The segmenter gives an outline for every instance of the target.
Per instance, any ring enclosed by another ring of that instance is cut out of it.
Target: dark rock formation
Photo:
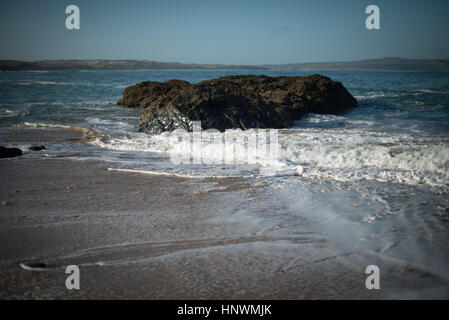
[[[0,158],[8,158],[20,156],[22,155],[22,151],[20,149],[16,148],[8,148],[1,146],[0,147]]]
[[[248,129],[253,128],[285,128],[290,126],[297,120],[307,113],[338,114],[356,105],[356,100],[341,84],[321,75],[313,75],[305,77],[272,77],[247,75],[249,76],[230,76],[209,80],[194,84],[178,80],[171,80],[163,83],[157,82],[143,82],[125,89],[122,98],[116,103],[130,107],[137,107],[145,109],[144,114],[140,117],[139,130],[149,133],[158,133],[180,128],[192,131],[192,121],[201,121],[202,130],[217,129],[221,131],[232,128]]]

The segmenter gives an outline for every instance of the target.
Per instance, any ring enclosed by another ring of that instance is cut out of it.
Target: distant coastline
[[[9,60],[0,60],[0,71],[37,71],[60,70],[154,70],[171,69],[175,70],[180,69],[235,69],[258,70],[418,70],[441,71],[449,71],[449,59],[408,59],[404,58],[388,57],[388,58],[363,60],[347,62],[327,62],[305,63],[280,64],[266,65],[244,65],[222,64],[190,64],[175,62],[162,62],[146,60],[106,60],[102,59],[90,60],[49,60],[31,61]]]
[[[100,59],[90,60],[86,59],[82,60],[51,60],[31,61],[9,60],[0,60],[0,70],[5,71],[35,71],[58,70],[138,70],[187,69],[242,69],[259,70],[268,69],[259,66],[243,65],[209,64],[189,64],[174,62],[162,62],[146,60],[108,60]]]

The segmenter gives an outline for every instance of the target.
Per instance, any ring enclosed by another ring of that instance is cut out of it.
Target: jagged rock
[[[356,105],[357,101],[343,86],[340,82],[336,82],[327,77],[319,75],[313,75],[305,77],[274,77],[246,75],[248,76],[230,76],[209,80],[194,84],[178,80],[172,80],[164,82],[145,82],[126,88],[121,99],[116,103],[130,107],[137,107],[145,109],[139,123],[139,131],[150,133],[158,133],[180,128],[192,131],[192,121],[201,121],[202,130],[217,129],[221,131],[232,128],[248,129],[253,128],[285,128],[290,126],[297,120],[307,113],[332,114],[338,114]]]
[[[8,148],[1,146],[0,147],[0,158],[8,158],[20,156],[22,155],[22,153],[21,149],[15,148]]]
[[[117,101],[117,104],[129,107],[137,107],[144,108],[148,106],[153,102],[159,99],[169,95],[185,87],[190,85],[188,82],[179,80],[170,80],[163,83],[159,82],[147,81],[149,82],[143,82],[125,89],[122,95],[122,98]],[[144,98],[146,100],[143,102]]]

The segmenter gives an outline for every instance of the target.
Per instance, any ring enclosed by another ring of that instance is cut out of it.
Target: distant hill
[[[105,60],[99,59],[97,60],[46,60],[27,62],[29,61],[7,60],[0,60],[0,70],[5,71],[28,71],[51,70],[128,70],[151,69],[249,69],[262,70],[267,68],[258,66],[244,65],[207,64],[186,64],[175,62],[161,62],[146,60]]]
[[[268,70],[272,69],[281,70],[430,70],[449,71],[449,59],[435,60],[419,60],[391,57],[387,58],[355,61],[349,62],[302,63],[271,65],[239,65],[217,64],[187,64],[175,62],[161,62],[146,60],[52,60],[31,61],[7,60],[0,60],[0,70],[5,71],[28,71],[51,70],[137,70],[142,69],[146,70],[157,69],[235,69],[258,70]]]
[[[388,58],[364,60],[348,62],[338,62],[316,63],[301,63],[293,64],[271,65],[263,65],[264,68],[277,69],[285,70],[283,69],[302,70],[432,70],[449,71],[449,59],[439,60],[419,60],[391,57],[386,57]]]

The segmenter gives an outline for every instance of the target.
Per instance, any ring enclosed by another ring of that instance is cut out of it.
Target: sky
[[[0,59],[36,60],[49,59],[144,59],[167,62],[238,64],[277,64],[311,62],[347,61],[395,56],[404,58],[435,59],[449,58],[449,0],[368,0],[272,0],[129,0],[125,1],[85,0],[0,0]],[[365,8],[372,3],[380,8],[380,30],[367,30],[365,26],[367,16]],[[78,5],[80,12],[80,30],[67,30],[65,25],[67,5]]]

